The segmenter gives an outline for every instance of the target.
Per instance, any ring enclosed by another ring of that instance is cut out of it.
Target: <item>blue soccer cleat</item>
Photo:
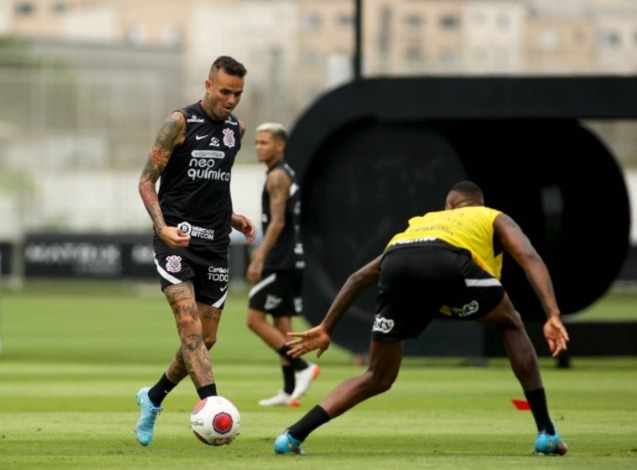
[[[152,440],[155,421],[158,415],[164,408],[155,406],[151,401],[148,395],[149,387],[143,387],[136,393],[136,400],[137,404],[140,408],[140,417],[136,425],[135,431],[137,440],[142,446],[148,446]]]
[[[304,455],[305,453],[301,446],[301,441],[294,439],[286,430],[285,433],[277,437],[274,444],[274,452],[281,455],[291,453],[298,455]]]
[[[534,453],[538,455],[560,456],[566,454],[568,448],[565,442],[561,438],[556,428],[554,435],[550,435],[543,431],[539,432],[536,439],[534,449]]]

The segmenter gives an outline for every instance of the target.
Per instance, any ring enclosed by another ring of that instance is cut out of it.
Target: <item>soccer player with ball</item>
[[[189,376],[200,399],[217,396],[217,389],[208,352],[216,341],[217,332],[229,285],[228,253],[232,229],[239,230],[251,244],[256,236],[256,229],[250,218],[234,213],[230,189],[231,172],[246,127],[232,112],[239,103],[244,89],[245,67],[232,57],[220,56],[212,64],[205,85],[205,95],[200,101],[167,115],[150,150],[139,180],[138,190],[152,222],[154,231],[153,246],[160,286],[171,308],[180,342],[175,355],[158,381],[153,386],[139,388],[136,398],[141,413],[135,428],[137,440],[143,446],[149,445],[153,437],[155,421],[162,409],[161,402],[181,380]]]
[[[419,335],[440,311],[458,320],[473,320],[499,334],[505,346],[512,369],[523,390],[533,415],[537,429],[533,452],[545,455],[564,455],[568,449],[551,420],[535,349],[525,329],[523,322],[500,281],[503,253],[507,253],[520,265],[539,300],[547,318],[542,332],[554,357],[567,349],[568,334],[562,322],[550,275],[544,262],[518,224],[503,212],[485,206],[482,189],[471,181],[461,181],[452,187],[446,197],[445,210],[431,212],[410,219],[407,229],[391,238],[382,254],[349,276],[336,296],[321,323],[306,331],[290,334],[290,355],[295,358],[317,349],[318,358],[328,349],[332,334],[339,321],[365,288],[378,284],[378,294],[375,320],[373,324],[368,369],[360,376],[347,379],[341,383],[319,403],[275,440],[274,449],[276,454],[304,454],[301,445],[314,430],[365,400],[388,390],[397,378],[403,354],[403,342]]]

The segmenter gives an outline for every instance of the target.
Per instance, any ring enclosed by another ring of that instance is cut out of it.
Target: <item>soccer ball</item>
[[[240,415],[236,406],[229,400],[220,396],[213,396],[202,399],[194,408],[191,415],[191,428],[198,440],[208,445],[217,446],[230,444],[239,435],[240,421]]]

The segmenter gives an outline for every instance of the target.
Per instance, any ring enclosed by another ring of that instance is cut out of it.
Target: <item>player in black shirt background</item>
[[[258,161],[268,166],[262,194],[262,218],[263,238],[261,244],[253,253],[246,275],[247,281],[253,285],[249,294],[249,306],[246,325],[279,355],[283,376],[283,387],[275,396],[258,401],[261,406],[299,406],[298,400],[309,388],[312,382],[319,375],[319,367],[300,358],[293,358],[288,355],[289,348],[285,344],[288,339],[287,334],[292,331],[292,318],[301,314],[302,310],[301,288],[303,271],[305,264],[300,232],[300,190],[294,171],[284,160],[284,152],[287,140],[287,131],[280,123],[264,123],[256,128],[255,147]],[[268,316],[272,316],[272,323],[268,323]]]
[[[253,222],[245,216],[234,214],[230,190],[231,171],[245,130],[243,123],[232,113],[241,100],[247,71],[243,65],[230,56],[220,56],[212,64],[205,85],[205,95],[200,101],[169,114],[161,125],[139,179],[139,193],[152,221],[154,233],[153,242],[156,266],[162,290],[172,310],[180,340],[180,346],[166,370],[154,386],[140,388],[135,397],[140,408],[140,416],[135,429],[137,440],[143,447],[151,444],[156,416],[162,411],[161,402],[182,379],[190,376],[200,399],[218,394],[208,351],[216,342],[217,332],[229,285],[228,254],[231,230],[235,229],[243,233],[248,243],[252,243],[257,233]]]

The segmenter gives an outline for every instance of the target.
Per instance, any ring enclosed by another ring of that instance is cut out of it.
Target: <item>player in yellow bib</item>
[[[445,210],[432,212],[410,219],[407,229],[391,238],[382,254],[348,277],[319,325],[306,331],[288,334],[293,338],[288,342],[291,357],[298,357],[316,349],[319,358],[329,346],[335,326],[365,288],[377,284],[378,290],[376,313],[373,325],[368,368],[364,374],[343,381],[317,405],[276,439],[274,449],[277,454],[293,453],[302,454],[301,444],[312,431],[363,401],[390,389],[398,374],[402,360],[404,340],[417,337],[440,311],[460,320],[473,320],[498,333],[504,343],[512,369],[528,400],[537,428],[534,450],[537,454],[564,455],[567,449],[550,417],[536,352],[522,321],[500,281],[503,252],[508,253],[521,267],[538,298],[547,318],[542,330],[552,355],[556,356],[566,349],[569,336],[562,322],[550,275],[544,262],[520,227],[512,218],[500,211],[485,206],[482,190],[474,182],[462,181],[453,186],[446,197]]]
[[[470,252],[474,261],[484,269],[491,273],[495,277],[500,278],[502,263],[502,252],[496,254],[493,249],[494,229],[493,225],[496,218],[502,212],[494,209],[482,206],[472,206],[451,211],[447,210],[428,213],[424,215],[410,219],[408,229],[394,236],[387,245],[388,248],[393,246],[416,243],[423,239],[437,239],[459,248],[465,248]]]

